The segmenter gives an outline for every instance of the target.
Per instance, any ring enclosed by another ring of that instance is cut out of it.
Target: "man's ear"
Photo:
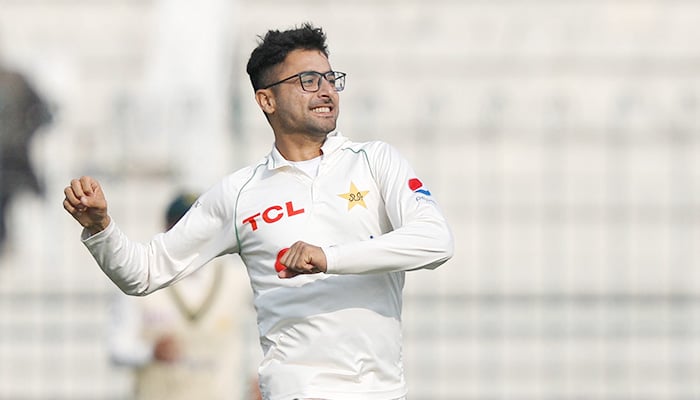
[[[255,92],[255,98],[257,103],[264,113],[268,114],[272,114],[275,110],[275,99],[271,89],[260,89]]]

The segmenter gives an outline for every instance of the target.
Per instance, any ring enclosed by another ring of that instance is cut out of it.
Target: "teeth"
[[[314,112],[323,113],[330,112],[330,108],[328,107],[318,107],[311,110]]]

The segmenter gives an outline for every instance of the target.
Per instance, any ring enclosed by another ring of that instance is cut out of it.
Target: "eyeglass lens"
[[[300,74],[300,80],[302,87],[305,91],[314,92],[319,91],[321,84],[321,80],[324,78],[332,85],[336,91],[342,91],[344,88],[344,74],[331,71],[324,74],[314,71],[310,71]]]

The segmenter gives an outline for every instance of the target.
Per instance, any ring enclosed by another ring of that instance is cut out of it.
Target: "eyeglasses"
[[[267,89],[274,86],[288,81],[298,77],[303,90],[307,92],[316,92],[320,90],[322,79],[326,79],[334,88],[335,92],[340,92],[344,89],[346,73],[335,71],[331,71],[324,73],[313,71],[304,71],[263,87],[260,89]]]

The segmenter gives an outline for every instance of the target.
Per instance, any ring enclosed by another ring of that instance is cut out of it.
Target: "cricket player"
[[[156,234],[147,244],[131,241],[109,215],[105,195],[98,181],[87,176],[72,180],[65,190],[64,208],[83,226],[82,240],[104,272],[125,294],[146,295],[174,283],[224,254],[238,254],[246,266],[253,292],[263,358],[258,369],[260,389],[264,399],[389,400],[403,399],[407,394],[402,355],[401,326],[402,291],[407,271],[437,268],[453,256],[453,237],[433,193],[396,149],[383,141],[353,142],[335,127],[340,109],[339,94],[345,87],[346,74],[332,69],[324,31],[310,24],[283,31],[269,30],[251,54],[247,67],[256,101],[272,129],[275,143],[263,159],[226,177],[202,194],[185,216],[169,231]]]

